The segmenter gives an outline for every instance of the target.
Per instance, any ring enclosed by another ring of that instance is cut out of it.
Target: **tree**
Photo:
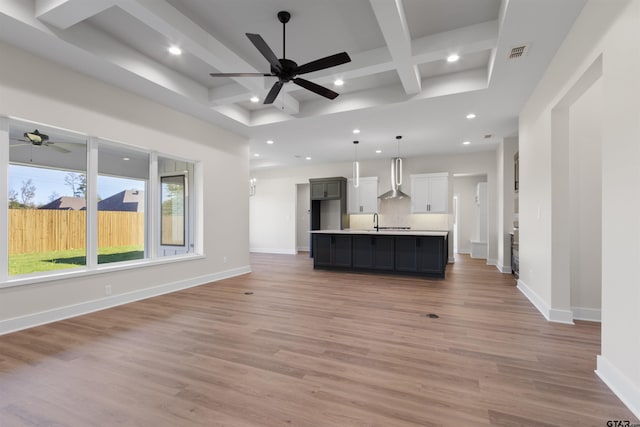
[[[35,196],[36,188],[31,179],[26,180],[28,181],[22,181],[22,185],[20,189],[20,196],[22,203],[23,207],[28,207],[32,206],[32,201]]]
[[[50,202],[52,202],[57,199],[60,198],[60,194],[55,191],[54,191],[49,195],[48,200]]]
[[[8,200],[9,198],[9,208],[12,209],[16,209],[24,207],[19,203],[18,198],[18,193],[15,189],[11,188],[9,191]]]
[[[80,173],[68,172],[64,180],[66,185],[70,187],[72,191],[72,195],[75,197],[86,197],[86,175]]]

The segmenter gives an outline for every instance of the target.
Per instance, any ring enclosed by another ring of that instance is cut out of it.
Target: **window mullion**
[[[96,138],[90,137],[88,141],[87,156],[87,169],[86,174],[87,178],[86,199],[86,218],[87,222],[86,227],[87,236],[86,243],[86,251],[87,269],[92,270],[96,269],[98,264],[98,216],[97,203],[98,199],[97,190],[98,160],[98,142]]]
[[[10,138],[9,131],[9,122],[8,118],[0,117],[0,173],[2,185],[0,185],[0,230],[2,230],[0,235],[4,236],[0,242],[0,283],[6,282],[9,275],[8,268],[9,246],[8,201],[8,175],[9,153]]]
[[[160,227],[159,226],[159,219],[160,215],[159,204],[160,197],[159,196],[160,189],[159,184],[158,161],[158,156],[156,152],[150,152],[148,189],[147,196],[147,209],[145,210],[146,220],[146,246],[148,253],[148,258],[153,259],[157,258]]]

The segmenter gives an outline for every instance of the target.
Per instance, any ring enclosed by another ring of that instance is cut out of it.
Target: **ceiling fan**
[[[49,136],[40,132],[36,129],[35,131],[31,132],[25,132],[22,136],[26,139],[15,139],[13,140],[23,142],[23,144],[16,144],[9,146],[12,148],[16,147],[29,145],[36,146],[42,146],[47,147],[59,152],[64,153],[70,153],[71,151],[62,147],[58,145],[54,145],[54,141],[50,141]]]
[[[283,25],[283,58],[278,59],[272,50],[259,34],[246,33],[246,35],[253,44],[267,60],[270,65],[271,73],[209,73],[213,77],[277,77],[278,81],[274,83],[263,103],[266,104],[272,104],[276,98],[284,84],[290,81],[297,85],[329,99],[335,99],[339,94],[327,88],[302,78],[296,76],[340,65],[352,61],[346,51],[325,57],[299,66],[296,62],[286,58],[286,23],[289,22],[291,16],[289,12],[285,11],[280,11],[277,15],[278,19]]]

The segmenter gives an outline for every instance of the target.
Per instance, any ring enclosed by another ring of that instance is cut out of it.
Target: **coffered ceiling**
[[[403,135],[402,156],[493,150],[501,138],[517,135],[518,113],[587,0],[147,0],[5,0],[0,3],[0,39],[103,80],[249,137],[253,168],[351,160],[353,153],[352,141],[358,138],[360,159],[396,154],[395,135]],[[269,64],[244,34],[259,33],[278,57],[282,57],[282,25],[275,15],[282,9],[292,13],[286,28],[286,57],[301,64],[346,50],[352,62],[303,76],[340,94],[331,101],[288,82],[272,106],[249,101],[253,95],[263,100],[275,79],[271,77],[245,78],[211,78],[210,72],[269,72]],[[524,56],[509,60],[511,49],[525,45]],[[168,53],[170,45],[182,48],[181,56]],[[460,57],[455,63],[446,61],[453,53]],[[336,78],[344,81],[343,86],[334,86]],[[477,115],[473,120],[465,117],[470,113]]]

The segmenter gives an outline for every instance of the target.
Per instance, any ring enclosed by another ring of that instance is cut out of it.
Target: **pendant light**
[[[394,187],[400,187],[402,184],[402,159],[400,156],[400,140],[403,139],[401,135],[396,136],[397,144],[397,156],[394,160],[395,164],[395,172],[392,177]]]
[[[355,153],[355,159],[353,163],[352,169],[352,173],[353,177],[352,180],[354,188],[358,188],[359,186],[359,180],[360,176],[359,171],[359,163],[357,155],[357,147],[359,143],[359,141],[355,140],[357,141],[353,141]]]

